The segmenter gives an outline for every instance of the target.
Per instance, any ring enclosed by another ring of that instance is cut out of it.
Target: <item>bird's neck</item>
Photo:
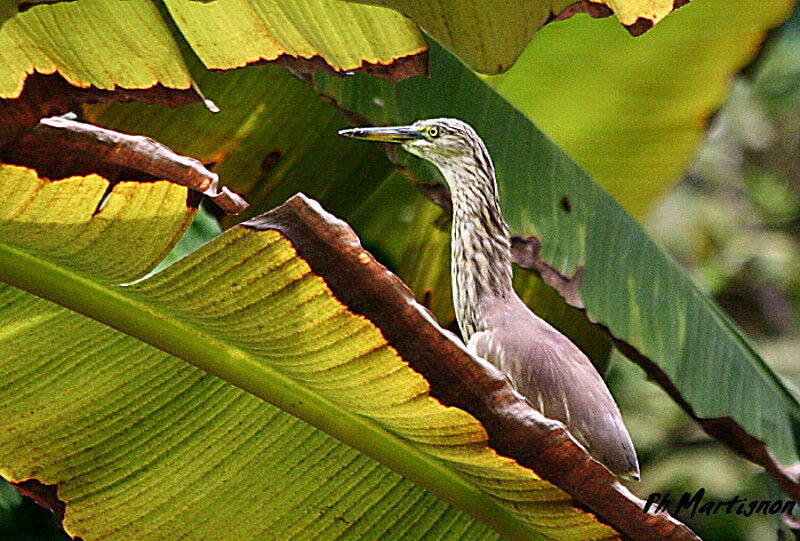
[[[489,302],[498,298],[509,298],[513,296],[511,256],[508,228],[501,214],[494,172],[488,154],[484,154],[479,167],[460,167],[456,170],[444,171],[451,191],[453,214],[451,253],[451,269],[454,305],[459,326],[466,342],[474,333],[483,329],[483,313]],[[468,170],[482,171],[481,178],[468,177],[476,173],[463,173]]]

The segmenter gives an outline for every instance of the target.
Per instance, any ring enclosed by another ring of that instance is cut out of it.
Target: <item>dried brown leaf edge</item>
[[[699,539],[687,527],[666,513],[644,513],[642,501],[625,488],[610,471],[590,457],[560,422],[545,418],[514,390],[505,376],[489,363],[469,353],[455,335],[441,328],[404,283],[363,249],[357,236],[347,224],[327,212],[314,200],[298,193],[280,207],[239,225],[257,231],[273,230],[285,237],[316,274],[324,280],[336,298],[352,312],[366,318],[379,329],[402,358],[429,382],[431,396],[445,405],[465,410],[481,422],[489,434],[489,446],[499,454],[511,458],[567,492],[578,502],[630,539]]]
[[[594,18],[603,18],[615,14],[607,0],[579,0],[565,8],[559,13],[551,13],[548,23],[554,21],[564,20],[573,16],[579,13],[584,13]],[[656,22],[653,18],[643,17],[639,17],[631,24],[623,25],[633,37],[637,37],[644,34],[654,26]],[[690,2],[690,0],[673,0],[672,12],[676,10]]]
[[[224,187],[220,187],[218,175],[209,170],[198,160],[178,154],[162,144],[147,137],[125,134],[93,125],[57,117],[44,119],[18,139],[0,148],[0,162],[29,167],[36,170],[39,177],[56,180],[76,175],[85,175],[96,173],[113,182],[124,180],[135,180],[142,181],[164,179],[187,187],[210,198],[220,209],[229,214],[236,214],[248,208],[248,203],[238,195]]]

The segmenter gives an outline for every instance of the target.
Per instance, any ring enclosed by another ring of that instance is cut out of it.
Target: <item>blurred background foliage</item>
[[[678,260],[703,290],[715,298],[740,326],[763,357],[796,390],[800,382],[800,271],[800,49],[800,12],[796,7],[790,19],[770,34],[758,58],[734,78],[724,105],[710,120],[706,136],[686,174],[651,210],[645,220],[649,233]],[[610,379],[636,443],[643,466],[642,481],[637,490],[640,494],[671,491],[676,494],[705,487],[708,499],[727,500],[737,495],[749,499],[786,498],[775,491],[759,470],[704,434],[658,386],[644,383],[643,373],[629,362],[614,362]],[[773,517],[748,517],[720,514],[710,517],[681,517],[706,540],[770,539],[792,535]]]
[[[723,106],[709,119],[705,138],[683,178],[666,191],[664,178],[655,179],[649,188],[632,195],[630,208],[646,225],[650,234],[682,264],[702,289],[715,298],[744,330],[762,356],[795,388],[800,387],[800,325],[800,151],[800,10],[796,10],[782,26],[771,32],[758,57],[732,80]],[[640,495],[656,492],[680,493],[705,488],[709,499],[726,500],[736,495],[750,500],[782,497],[760,470],[708,436],[657,386],[647,382],[641,370],[615,353],[608,379],[636,443],[642,466],[642,480],[634,489]],[[11,487],[0,480],[0,540],[66,539],[47,512],[18,495]],[[706,540],[759,540],[791,535],[777,517],[749,517],[719,514],[709,517],[679,516]],[[204,211],[164,265],[176,260],[219,232],[218,225]],[[560,140],[558,129],[568,121],[558,115],[544,113],[535,121],[568,151],[581,142]],[[604,163],[581,163],[602,182]],[[513,70],[493,83],[500,93],[514,76]],[[547,36],[552,24],[539,38],[546,47]]]

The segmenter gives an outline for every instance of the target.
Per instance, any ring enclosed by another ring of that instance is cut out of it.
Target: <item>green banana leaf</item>
[[[583,16],[547,26],[530,45],[510,71],[489,80],[490,85],[545,132],[635,217],[641,220],[659,197],[683,174],[704,134],[706,121],[724,100],[731,77],[754,58],[767,31],[786,19],[794,0],[729,2],[725,0],[701,0],[676,12],[645,35],[633,40],[611,20],[591,20]]]
[[[685,4],[689,0],[611,0],[595,2],[584,2],[572,0],[512,0],[499,3],[491,0],[445,0],[437,2],[420,2],[412,0],[352,0],[361,3],[387,7],[397,10],[413,20],[432,37],[456,55],[471,68],[479,72],[490,74],[502,73],[510,68],[540,28],[554,19],[562,19],[583,12],[598,16],[616,14],[618,21],[635,36],[645,32],[677,8]]]
[[[125,2],[109,2],[101,0],[81,0],[34,7],[9,19],[0,29],[0,98],[14,98],[20,96],[26,79],[31,73],[46,74],[58,73],[72,86],[111,90],[118,86],[124,88],[150,88],[157,84],[174,89],[188,89],[191,82],[189,75],[170,30],[153,3],[146,0],[133,0]],[[87,20],[102,21],[106,24],[85,25]]]
[[[388,9],[322,0],[217,0],[205,3],[187,0],[165,0],[169,13],[193,50],[208,69],[229,69],[259,62],[281,62],[303,71],[317,71],[321,69],[343,72],[360,69],[392,80],[424,72],[426,44],[415,24],[398,13]]]
[[[571,506],[571,497],[533,473],[531,464],[633,539],[694,539],[688,529],[665,515],[647,515],[606,469],[591,460],[560,425],[537,414],[493,367],[471,355],[417,306],[401,282],[372,259],[346,225],[325,212],[314,202],[298,195],[281,209],[237,226],[157,274],[140,278],[175,242],[194,212],[185,188],[165,181],[108,181],[95,173],[51,180],[24,166],[0,165],[0,190],[5,202],[0,228],[0,275],[7,284],[0,291],[0,350],[0,396],[4,405],[0,434],[0,474],[43,503],[61,510],[66,531],[84,538],[144,538],[391,537],[437,539],[487,539],[502,534],[511,539],[615,538],[615,532],[592,515]]]
[[[110,2],[102,0],[83,0],[33,6],[23,12],[17,12],[17,7],[0,1],[0,146],[15,139],[36,125],[40,118],[72,111],[82,104],[115,100],[138,100],[178,106],[201,99],[192,87],[191,78],[170,29],[154,4],[146,0],[132,0],[128,2]],[[86,20],[92,20],[97,24],[87,25]]]

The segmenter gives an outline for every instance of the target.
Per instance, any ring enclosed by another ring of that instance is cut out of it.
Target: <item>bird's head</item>
[[[483,145],[473,128],[460,120],[445,118],[439,118],[418,121],[408,126],[361,128],[344,129],[337,133],[344,136],[371,141],[397,143],[410,153],[432,162],[444,171],[452,168],[464,159],[474,159],[476,152],[485,152]]]

